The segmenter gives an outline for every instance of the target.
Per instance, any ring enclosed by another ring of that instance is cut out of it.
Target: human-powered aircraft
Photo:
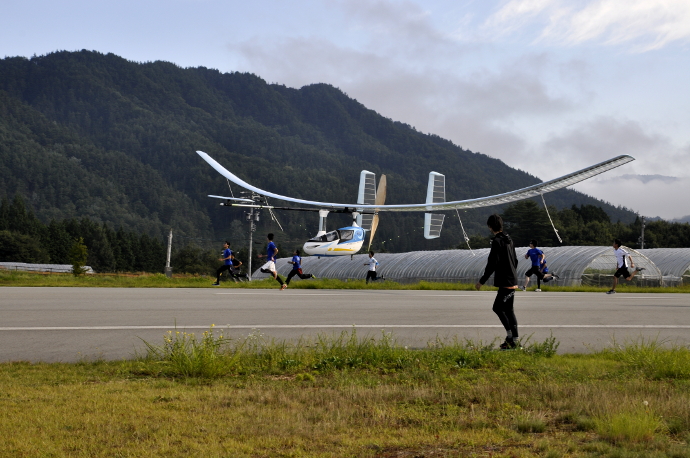
[[[552,180],[509,192],[492,196],[456,201],[445,201],[445,176],[433,171],[429,173],[426,202],[419,204],[405,204],[385,205],[386,185],[385,175],[382,175],[377,189],[375,181],[375,174],[365,170],[361,171],[357,204],[348,204],[313,201],[289,197],[263,190],[247,183],[233,174],[204,152],[197,151],[200,157],[228,180],[254,193],[256,198],[249,199],[209,195],[211,197],[226,200],[220,205],[272,209],[277,209],[319,212],[319,232],[304,244],[303,249],[306,254],[317,256],[332,256],[353,255],[361,249],[365,239],[365,231],[370,232],[369,247],[378,225],[378,212],[389,211],[425,211],[424,238],[431,239],[439,237],[445,216],[443,213],[431,213],[436,211],[466,209],[504,204],[538,196],[556,190],[567,187],[635,160],[632,156],[622,155]],[[342,213],[351,213],[353,217],[352,225],[328,232],[326,230],[326,219],[328,214],[333,212]],[[268,205],[266,197],[278,199],[296,204],[307,205],[318,208],[283,207]]]

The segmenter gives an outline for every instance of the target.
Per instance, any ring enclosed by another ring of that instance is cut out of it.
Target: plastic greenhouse
[[[18,262],[0,262],[0,270],[30,271],[39,272],[46,272],[63,273],[72,272],[72,265],[66,264],[34,264]],[[86,273],[94,273],[93,269],[89,266],[84,266]]]
[[[374,256],[379,262],[378,275],[402,283],[410,283],[420,281],[474,283],[482,276],[490,248],[473,250],[420,251],[404,253],[379,253]],[[564,247],[539,247],[544,251],[550,271],[558,274],[560,278],[557,285],[568,286],[590,285],[595,286],[608,286],[612,284],[612,279],[616,269],[616,262],[612,246],[566,246]],[[348,256],[328,258],[304,257],[302,264],[303,271],[321,278],[350,279],[364,279],[368,268],[363,265],[369,257],[365,253],[352,257]],[[654,263],[640,252],[626,247],[637,266],[646,268],[629,283],[641,286],[662,286],[662,273]],[[530,260],[523,258],[529,247],[517,247],[516,251],[518,258],[518,277],[521,285],[524,278],[524,274],[530,267]],[[279,274],[285,278],[293,266],[287,263],[291,258],[277,259],[276,266]],[[269,277],[257,269],[252,276],[257,279]],[[493,285],[493,278],[489,278],[487,285]]]
[[[646,256],[655,263],[660,270],[663,276],[663,281],[665,286],[681,286],[684,284],[690,284],[690,248],[657,248],[655,249],[640,249],[639,252]]]

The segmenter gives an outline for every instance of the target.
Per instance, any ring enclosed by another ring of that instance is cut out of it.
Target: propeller
[[[379,183],[376,192],[375,205],[384,205],[386,197],[386,175],[381,175]],[[378,212],[373,217],[371,226],[369,243],[367,251],[370,251],[374,236],[378,225],[379,219]]]

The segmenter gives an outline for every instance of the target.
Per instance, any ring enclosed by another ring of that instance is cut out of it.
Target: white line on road
[[[346,293],[304,293],[286,292],[276,289],[274,290],[254,290],[251,292],[224,292],[212,293],[216,295],[256,295],[265,294],[278,295],[286,297],[297,296],[351,296],[357,294],[390,294],[395,295],[401,291],[395,290],[390,292],[378,290],[350,290]],[[495,291],[478,291],[471,294],[436,294],[432,291],[428,291],[420,294],[408,292],[402,296],[407,297],[476,297],[479,295],[486,295],[495,293]],[[613,300],[646,299],[667,299],[674,300],[678,298],[675,294],[668,294],[664,296],[649,294],[634,296],[627,294],[618,294],[608,299]],[[561,299],[567,296],[570,298],[579,294],[591,294],[599,294],[597,293],[565,293],[539,294],[524,296],[521,293],[517,298],[527,297],[531,300],[540,298]]]
[[[345,324],[301,325],[271,325],[254,324],[250,325],[219,325],[214,327],[218,329],[312,329],[335,328],[440,328],[502,328],[502,325],[442,325],[438,324],[402,325],[391,325],[379,324],[367,325]],[[176,326],[141,326],[85,326],[41,327],[37,326],[27,327],[0,327],[0,331],[66,331],[89,330],[169,330],[176,329],[180,330],[193,329],[209,329],[210,325]],[[520,325],[520,328],[582,328],[605,329],[690,329],[690,325],[531,325]]]
[[[297,296],[352,296],[348,293],[289,293],[287,294],[282,294],[280,295],[286,297]],[[421,296],[428,297],[476,297],[478,294],[416,294],[412,295],[405,295],[408,297],[417,297]],[[233,293],[227,292],[229,293],[213,293],[219,295],[257,295],[254,293]]]

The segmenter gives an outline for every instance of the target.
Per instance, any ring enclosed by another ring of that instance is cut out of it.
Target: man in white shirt
[[[363,265],[370,266],[366,278],[366,282],[368,285],[369,280],[376,281],[377,279],[376,266],[380,265],[374,257],[374,252],[370,250],[369,254],[369,258],[368,262]]]
[[[622,276],[629,281],[640,271],[645,269],[640,267],[635,268],[635,265],[633,259],[625,249],[621,247],[622,243],[620,239],[615,239],[613,244],[614,252],[617,262],[617,269],[614,275],[613,286],[611,290],[606,293],[609,294],[614,294],[616,293],[615,289],[618,283],[618,278]],[[628,269],[629,264],[634,270],[632,274],[631,274]]]

